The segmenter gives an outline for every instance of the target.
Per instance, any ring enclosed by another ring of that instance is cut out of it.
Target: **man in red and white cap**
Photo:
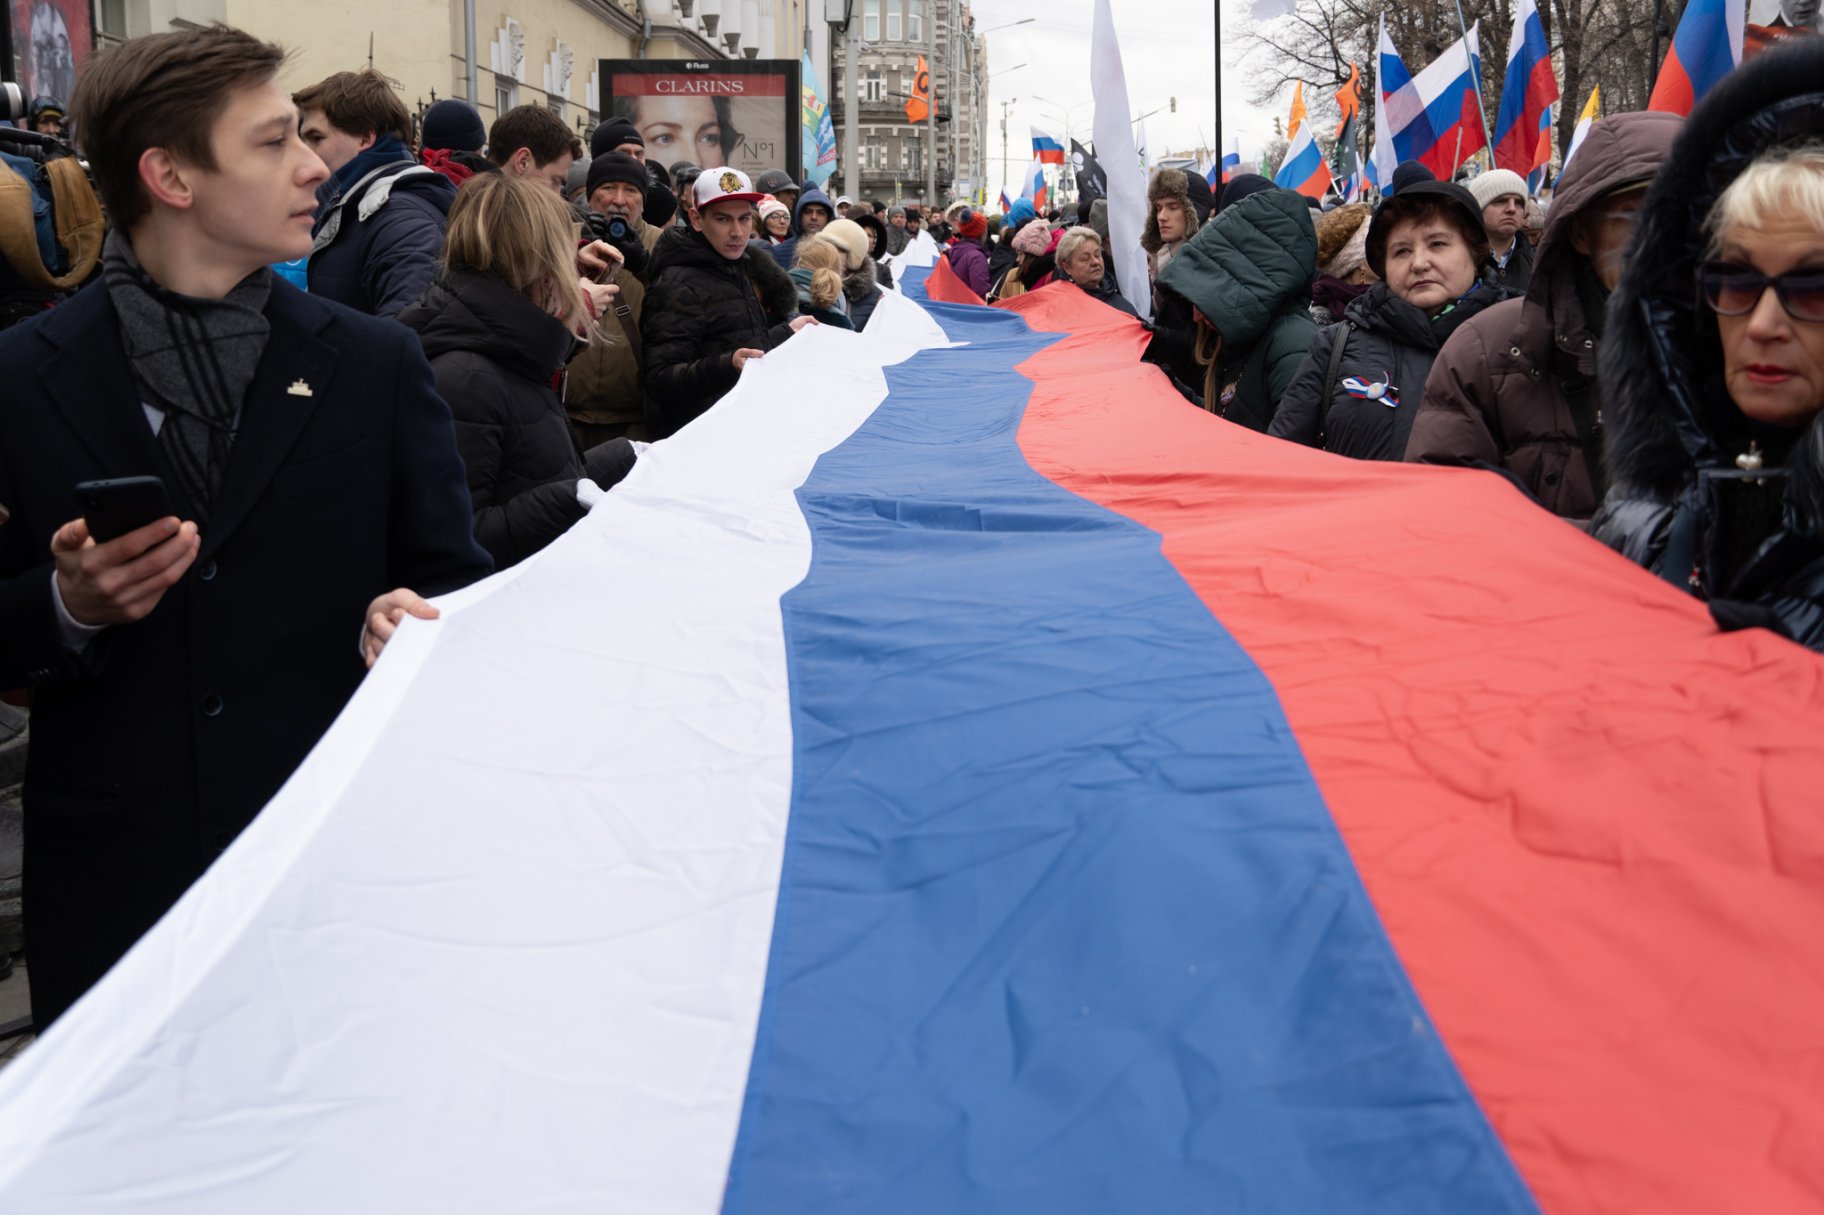
[[[812,320],[796,315],[797,288],[762,243],[753,243],[756,204],[764,198],[744,173],[725,167],[702,170],[689,195],[689,227],[668,229],[653,250],[648,273],[649,284],[641,323],[645,409],[648,425],[657,436],[668,435],[703,413],[733,387],[746,363],[780,344]]]

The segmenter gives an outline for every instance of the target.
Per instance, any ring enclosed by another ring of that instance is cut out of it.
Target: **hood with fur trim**
[[[1164,245],[1157,222],[1157,207],[1160,201],[1171,199],[1180,203],[1187,220],[1185,240],[1195,235],[1200,225],[1197,211],[1191,203],[1189,179],[1183,171],[1175,169],[1160,169],[1153,177],[1148,190],[1148,211],[1141,244],[1149,255],[1158,252]]]
[[[1705,220],[1722,191],[1758,156],[1777,147],[1824,139],[1824,39],[1799,39],[1763,53],[1720,82],[1696,107],[1648,191],[1626,268],[1611,301],[1598,363],[1607,414],[1606,456],[1614,485],[1668,500],[1703,468],[1734,468],[1734,457],[1748,448],[1752,427],[1723,387],[1721,347],[1715,318],[1697,307],[1695,273],[1706,248]],[[1796,530],[1816,535],[1824,524],[1824,416],[1811,420],[1785,461],[1787,514]],[[1558,234],[1560,199],[1542,242],[1550,247]]]

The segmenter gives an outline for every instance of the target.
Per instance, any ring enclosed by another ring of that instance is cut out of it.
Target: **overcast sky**
[[[978,29],[986,30],[989,64],[989,200],[994,202],[1003,186],[999,121],[1004,100],[1012,103],[1007,112],[1008,195],[1017,196],[1019,179],[1030,160],[1030,126],[1037,125],[1063,136],[1068,108],[1070,134],[1088,144],[1094,108],[1089,77],[1089,47],[1093,0],[970,0]],[[1152,151],[1186,151],[1214,144],[1214,44],[1212,0],[1110,0],[1126,71],[1132,116],[1159,109],[1144,122],[1147,142]],[[1223,0],[1225,63],[1223,94],[1225,130],[1240,135],[1243,160],[1254,160],[1272,133],[1272,112],[1250,108],[1243,99],[1253,90],[1238,35],[1248,20],[1249,0]],[[1026,17],[1036,18],[1031,24],[993,30]],[[1168,112],[1169,99],[1177,96],[1177,113]]]

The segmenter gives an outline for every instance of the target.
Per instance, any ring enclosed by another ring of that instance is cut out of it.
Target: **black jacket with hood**
[[[551,382],[577,344],[567,327],[495,277],[447,268],[418,301],[400,313],[398,320],[417,331],[436,378],[438,392],[450,406],[473,505],[476,538],[503,569],[546,547],[585,513],[576,496],[577,481],[593,474],[606,488],[632,465],[632,448],[622,439],[594,448],[587,466]],[[621,457],[617,473],[606,473],[613,452]]]
[[[668,229],[653,250],[642,318],[643,386],[648,422],[659,437],[669,435],[706,411],[739,380],[732,354],[742,348],[769,350],[791,337],[789,322],[797,313],[797,289],[764,246],[751,242],[741,258],[727,259],[694,229]]]
[[[1789,431],[1750,422],[1735,405],[1722,381],[1723,357],[1715,318],[1697,306],[1693,277],[1706,249],[1705,219],[1722,190],[1758,156],[1773,148],[1824,139],[1824,40],[1803,39],[1766,51],[1723,80],[1698,105],[1647,195],[1630,261],[1612,301],[1598,365],[1609,421],[1605,451],[1611,487],[1591,527],[1597,537],[1667,580],[1708,600],[1713,614],[1723,628],[1767,626],[1815,650],[1824,650],[1824,412]],[[1737,466],[1757,446],[1763,469]]]

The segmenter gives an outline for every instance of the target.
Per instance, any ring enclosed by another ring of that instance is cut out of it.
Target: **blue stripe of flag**
[[[725,1206],[726,1215],[841,1211],[886,1215],[1204,1211],[1537,1212],[1411,991],[1312,780],[1268,681],[1162,556],[1159,536],[1036,475],[1015,440],[1031,387],[1013,368],[1054,341],[1012,313],[939,306],[934,313],[962,348],[925,352],[888,372],[889,398],[851,439],[822,458],[798,494],[814,539],[811,572],[784,600],[795,743],[794,795],[765,994]]]

